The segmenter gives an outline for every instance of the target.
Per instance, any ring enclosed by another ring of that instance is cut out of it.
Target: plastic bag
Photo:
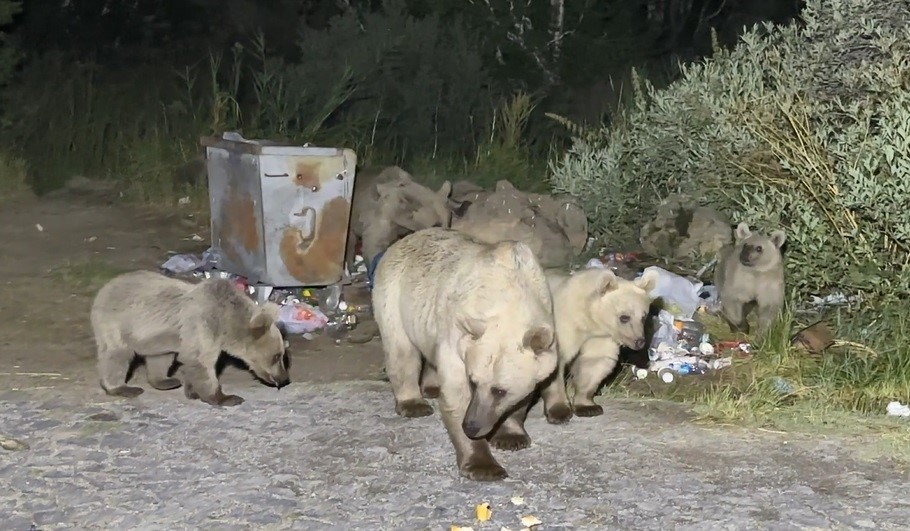
[[[303,334],[316,331],[325,327],[328,322],[328,318],[319,309],[302,302],[281,306],[279,313],[279,320],[284,326],[287,332],[291,334]]]
[[[668,271],[656,266],[650,266],[643,271],[654,270],[660,275],[657,285],[650,293],[652,298],[661,297],[672,312],[678,317],[691,318],[698,308],[702,300],[698,295],[704,283],[691,281],[687,278]]]

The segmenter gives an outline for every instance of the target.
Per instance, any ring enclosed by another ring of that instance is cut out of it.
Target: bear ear
[[[443,183],[437,193],[441,198],[446,199],[450,197],[452,190],[452,184],[449,180],[443,181]]]
[[[635,285],[649,293],[655,289],[659,282],[660,274],[655,269],[646,269],[641,276],[633,281]]]
[[[601,297],[614,290],[618,287],[618,278],[613,271],[607,268],[590,269],[598,275],[597,281],[594,285],[594,293],[595,297]]]
[[[773,244],[779,249],[783,246],[786,240],[786,235],[785,231],[781,230],[777,230],[771,233],[770,238]]]
[[[525,334],[523,340],[523,345],[527,348],[532,349],[537,356],[552,347],[555,340],[555,335],[552,329],[543,326],[530,329]]]
[[[537,266],[538,264],[533,252],[529,246],[523,242],[505,241],[496,245],[493,251],[494,259],[499,264],[512,269],[524,269]]]
[[[463,317],[457,321],[457,326],[460,331],[474,340],[477,340],[482,337],[486,329],[486,323],[479,319],[468,317]]]
[[[254,339],[258,339],[265,335],[274,322],[275,321],[268,310],[263,308],[257,308],[257,309],[249,323],[251,333]]]
[[[735,235],[736,239],[740,241],[748,238],[752,234],[748,224],[746,222],[742,222],[735,228]]]

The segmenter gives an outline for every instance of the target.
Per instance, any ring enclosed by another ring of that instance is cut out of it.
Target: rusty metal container
[[[270,141],[245,139],[236,133],[224,133],[222,137],[202,137],[201,144],[205,146],[211,213],[211,230],[212,246],[218,257],[216,266],[222,270],[246,277],[250,283],[279,287],[325,286],[342,281],[344,274],[344,260],[357,156],[349,149],[280,145]]]

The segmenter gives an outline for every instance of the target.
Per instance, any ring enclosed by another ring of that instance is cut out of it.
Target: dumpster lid
[[[204,136],[199,140],[202,146],[255,155],[317,156],[337,156],[343,154],[343,149],[335,148],[315,147],[308,144],[301,146],[280,143],[272,140],[246,139],[239,132],[223,132],[222,137],[214,136]]]

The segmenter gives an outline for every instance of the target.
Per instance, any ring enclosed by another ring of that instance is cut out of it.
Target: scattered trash
[[[521,506],[525,504],[525,501],[523,497],[519,496],[513,496],[510,501],[513,505],[517,506]]]
[[[778,376],[771,377],[771,384],[774,390],[783,395],[793,394],[795,391],[793,384],[787,380],[783,378]]]
[[[90,236],[92,237],[85,238],[83,241],[86,243],[90,243],[94,242],[97,238],[96,236]]]
[[[813,311],[817,311],[829,306],[838,306],[861,302],[861,297],[857,295],[849,296],[841,292],[835,292],[824,297],[810,296],[809,305],[816,307]]]
[[[492,517],[492,510],[489,503],[483,503],[478,505],[477,505],[475,510],[477,519],[482,522],[489,521]]]
[[[0,448],[9,451],[20,451],[29,449],[29,445],[19,440],[0,435]]]
[[[473,531],[475,530],[471,527],[463,526],[452,525],[450,528],[451,531]]]
[[[313,307],[306,303],[298,302],[293,304],[283,305],[279,311],[279,321],[284,325],[287,332],[291,334],[303,334],[313,332],[322,329],[327,325],[329,321],[325,314],[318,309]]]
[[[190,198],[189,196],[185,196],[178,199],[178,205],[180,206],[184,206],[189,204],[190,202]]]
[[[39,232],[43,232],[44,230],[43,226],[40,224],[36,224],[36,228]]]
[[[810,354],[819,354],[836,343],[833,334],[824,322],[819,322],[802,329],[791,338],[791,343],[797,344],[803,346]]]
[[[900,402],[896,401],[891,401],[887,406],[887,415],[891,416],[906,417],[910,417],[910,405],[905,405]]]
[[[535,526],[541,525],[542,523],[536,516],[530,515],[521,517],[521,524],[527,528],[531,528]]]
[[[699,307],[701,299],[699,293],[704,284],[699,281],[694,281],[656,266],[651,266],[645,269],[643,273],[652,270],[656,271],[659,275],[657,286],[650,293],[652,298],[662,297],[668,308],[674,315],[687,318],[691,318]]]

